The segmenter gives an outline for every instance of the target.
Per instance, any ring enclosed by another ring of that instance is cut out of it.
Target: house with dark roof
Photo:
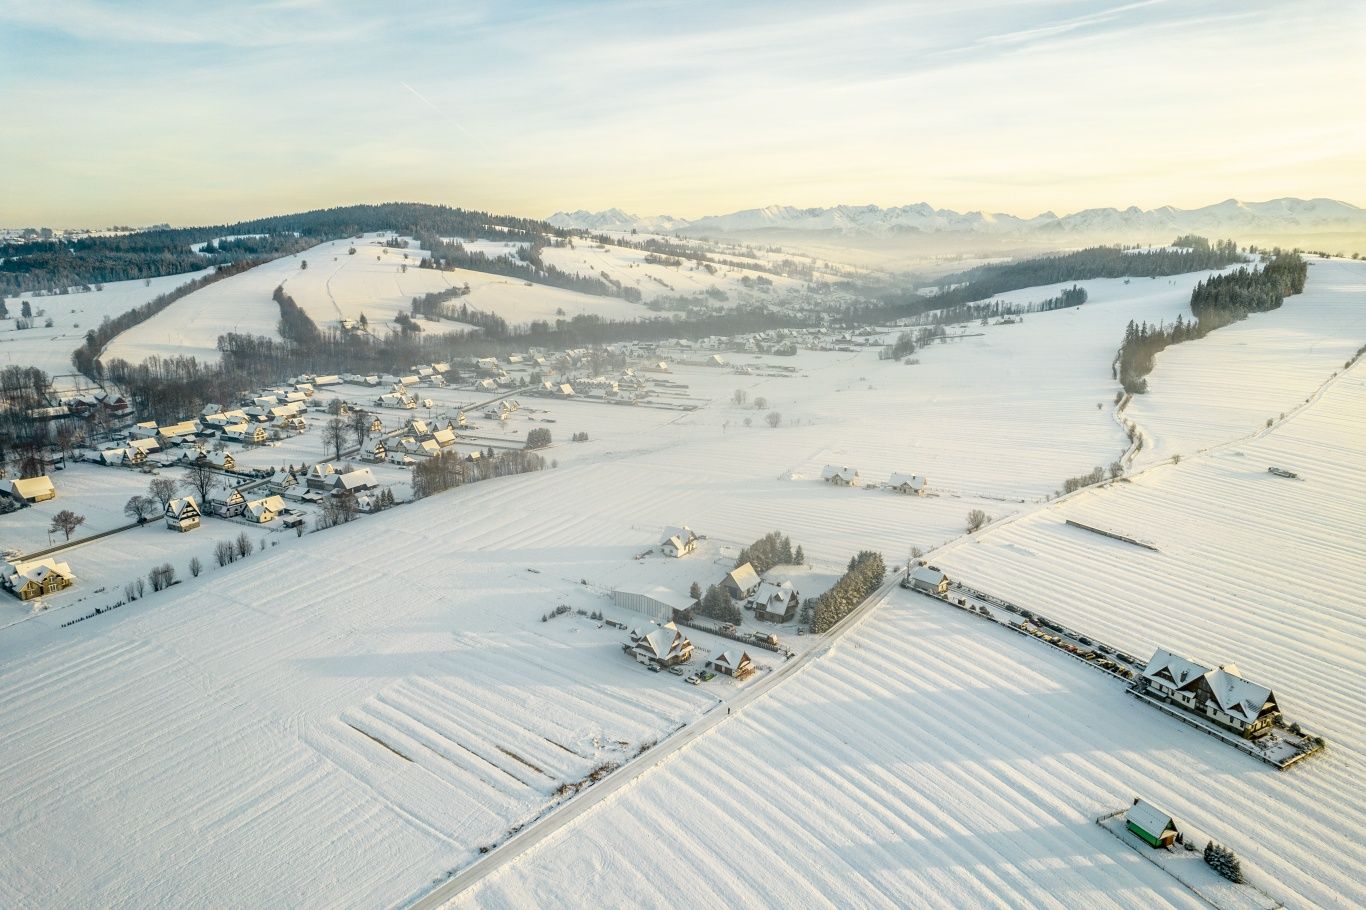
[[[705,663],[705,668],[714,672],[742,680],[756,672],[753,662],[747,651],[735,649],[719,651],[710,657]]]
[[[1271,730],[1280,714],[1276,698],[1269,688],[1243,678],[1235,665],[1230,664],[1209,668],[1160,648],[1155,651],[1142,675],[1142,682],[1147,691],[1250,739],[1264,735]]]
[[[756,620],[778,623],[790,621],[796,614],[800,603],[800,594],[790,581],[779,583],[765,581],[760,584],[753,598],[755,615]]]

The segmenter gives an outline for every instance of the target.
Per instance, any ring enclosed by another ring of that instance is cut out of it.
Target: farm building
[[[800,604],[800,595],[790,581],[785,581],[780,584],[764,581],[754,595],[755,615],[756,620],[778,623],[787,622],[795,616]]]
[[[753,595],[760,585],[760,579],[750,563],[747,562],[728,573],[720,584],[730,595],[733,600],[747,600]]]
[[[659,622],[671,622],[675,611],[685,611],[693,607],[696,602],[690,597],[678,594],[664,587],[655,587],[641,590],[628,590],[618,589],[613,591],[613,600],[617,605],[649,617]]]
[[[6,489],[8,496],[15,501],[30,504],[50,500],[56,497],[55,488],[50,478],[44,474],[37,477],[9,480]]]
[[[1171,816],[1141,799],[1136,798],[1133,805],[1128,811],[1125,817],[1126,827],[1151,846],[1158,848],[1171,846],[1175,841],[1179,833]]]
[[[1280,714],[1275,696],[1268,688],[1244,679],[1235,665],[1229,664],[1210,669],[1160,648],[1154,653],[1143,673],[1143,683],[1149,691],[1191,712],[1206,717],[1250,740],[1270,732]]]
[[[713,654],[705,663],[705,668],[711,671],[743,680],[755,672],[755,668],[752,660],[747,652],[742,650],[725,650]]]
[[[890,477],[887,485],[890,490],[905,495],[924,495],[926,490],[926,480],[922,475],[894,473]]]
[[[672,622],[656,623],[630,631],[630,642],[622,648],[639,663],[649,666],[669,667],[686,662],[692,658],[693,645],[677,628]]]
[[[74,582],[68,563],[60,563],[50,558],[36,560],[6,564],[0,572],[0,582],[4,587],[21,600],[28,600],[41,596],[55,593],[71,586]]]
[[[661,549],[665,556],[679,558],[693,552],[696,548],[698,539],[696,534],[687,526],[665,528],[662,536]]]
[[[860,482],[859,472],[855,469],[847,466],[826,465],[822,471],[822,480],[837,486],[858,486]]]
[[[945,574],[935,566],[920,566],[909,569],[907,579],[911,588],[920,591],[938,596],[947,594],[949,587],[949,580]]]
[[[167,526],[172,529],[183,532],[198,528],[201,522],[201,515],[198,505],[193,497],[184,497],[170,500],[165,511],[165,518]]]

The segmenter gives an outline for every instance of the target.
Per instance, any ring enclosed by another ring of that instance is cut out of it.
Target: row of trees
[[[1130,321],[1116,357],[1115,369],[1123,390],[1134,395],[1147,392],[1147,374],[1152,370],[1156,355],[1172,345],[1203,337],[1213,330],[1244,318],[1250,313],[1277,309],[1286,296],[1302,293],[1307,277],[1307,264],[1299,254],[1276,251],[1261,270],[1240,269],[1229,274],[1216,276],[1198,284],[1192,293],[1191,308],[1195,318],[1188,320],[1181,314],[1173,324],[1152,325]]]
[[[310,316],[286,293],[282,285],[274,289],[273,298],[281,311],[278,329],[280,336],[287,341],[302,349],[311,350],[316,347],[320,339],[320,334],[317,326]]]
[[[811,631],[817,633],[827,631],[849,614],[883,583],[886,569],[882,555],[874,551],[862,551],[850,559],[846,573],[827,591],[815,599],[811,613]]]
[[[508,476],[541,470],[547,466],[545,459],[534,452],[523,450],[509,450],[493,455],[487,455],[471,462],[454,452],[443,452],[414,465],[412,477],[414,498],[422,498],[461,485],[504,476]]]
[[[516,258],[504,255],[490,256],[481,251],[469,251],[460,242],[448,242],[435,235],[423,234],[416,237],[420,246],[431,254],[418,262],[421,268],[448,270],[460,268],[501,275],[598,296],[621,296],[620,289],[597,277],[565,272],[543,261],[539,253],[545,246],[545,240],[538,234],[518,250]]]
[[[735,562],[735,568],[750,563],[756,572],[762,575],[777,565],[805,564],[803,548],[799,545],[794,548],[790,538],[778,531],[773,531],[741,550]]]
[[[724,588],[713,584],[708,587],[700,599],[697,610],[701,615],[720,621],[737,625],[741,624],[743,617],[740,607],[735,604],[728,591]]]

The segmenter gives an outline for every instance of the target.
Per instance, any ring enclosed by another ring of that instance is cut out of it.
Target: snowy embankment
[[[1303,403],[1366,342],[1366,261],[1311,258],[1305,293],[1287,298],[1281,307],[1216,330],[1198,342],[1175,345],[1158,355],[1147,394],[1134,397],[1124,415],[1142,428],[1145,445],[1136,458],[1137,467],[1179,455],[1187,456],[1207,447],[1263,430],[1267,419],[1275,419]]]
[[[89,383],[76,381],[70,355],[81,345],[88,330],[97,327],[106,318],[112,318],[143,304],[158,296],[210,273],[205,270],[156,278],[105,283],[102,290],[36,297],[30,294],[4,299],[11,318],[0,320],[0,366],[36,367],[59,379],[55,385],[60,391]],[[33,328],[18,331],[15,327],[23,302],[28,302],[34,313]],[[45,324],[50,317],[54,325],[49,328]]]

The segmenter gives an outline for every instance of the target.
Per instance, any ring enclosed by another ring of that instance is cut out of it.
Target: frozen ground
[[[15,330],[16,318],[0,320],[0,366],[38,367],[54,378],[59,389],[89,385],[87,380],[74,381],[71,354],[82,342],[87,331],[98,326],[103,319],[119,315],[179,286],[209,273],[204,271],[148,279],[105,283],[103,290],[33,298],[30,294],[4,300],[12,317],[20,316],[22,302],[27,299],[35,314],[33,329]],[[55,323],[50,329],[44,326],[49,317]]]
[[[705,408],[686,412],[523,398],[529,413],[501,432],[515,439],[550,416],[559,468],[471,486],[301,539],[66,630],[61,609],[0,631],[0,771],[14,784],[0,793],[0,905],[31,903],[56,881],[67,904],[213,906],[392,906],[552,805],[556,790],[708,710],[727,689],[687,687],[672,675],[646,673],[620,655],[620,634],[576,617],[539,622],[555,605],[608,610],[612,586],[719,580],[726,550],[776,528],[789,533],[814,565],[797,583],[814,594],[857,549],[877,547],[896,565],[910,545],[935,546],[960,534],[967,508],[1016,515],[1070,476],[1117,457],[1126,440],[1110,415],[1109,360],[1129,318],[1174,318],[1195,279],[1087,284],[1093,302],[920,352],[917,367],[877,361],[872,351],[771,358],[799,372],[776,379],[680,365],[673,374]],[[1137,533],[1174,544],[1171,585],[1109,550],[1051,554],[1025,532],[1058,524],[1054,509],[1007,524],[945,555],[954,572],[1006,596],[1081,591],[1050,611],[1065,620],[1111,617],[1095,631],[1138,648],[1157,625],[1131,609],[1156,589],[1156,616],[1178,628],[1168,646],[1231,661],[1275,687],[1288,712],[1327,734],[1331,750],[1282,775],[1127,698],[1110,680],[1046,648],[925,599],[903,593],[823,657],[468,897],[486,905],[552,904],[565,893],[599,904],[729,903],[822,906],[1196,905],[1192,896],[1091,821],[1140,792],[1255,858],[1297,904],[1361,903],[1341,833],[1361,830],[1360,805],[1340,799],[1359,777],[1360,583],[1360,446],[1350,377],[1256,445],[1284,449],[1191,458],[1057,508],[1131,495]],[[922,499],[830,487],[815,479],[826,461],[854,464],[872,481],[898,470],[924,473],[941,495]],[[1274,456],[1306,474],[1291,531],[1329,553],[1314,560],[1282,539],[1273,510],[1288,508],[1260,463]],[[683,522],[716,540],[685,560],[632,559],[656,543],[659,527]],[[1239,467],[1203,500],[1179,481],[1226,465]],[[729,403],[736,387],[767,398],[784,425],[769,429],[762,410]],[[1166,470],[1189,511],[1162,515]],[[1249,595],[1275,619],[1227,606]],[[1234,504],[1258,506],[1245,537]],[[1289,604],[1322,602],[1301,612],[1291,630]],[[1156,501],[1137,498],[1151,477]]]

